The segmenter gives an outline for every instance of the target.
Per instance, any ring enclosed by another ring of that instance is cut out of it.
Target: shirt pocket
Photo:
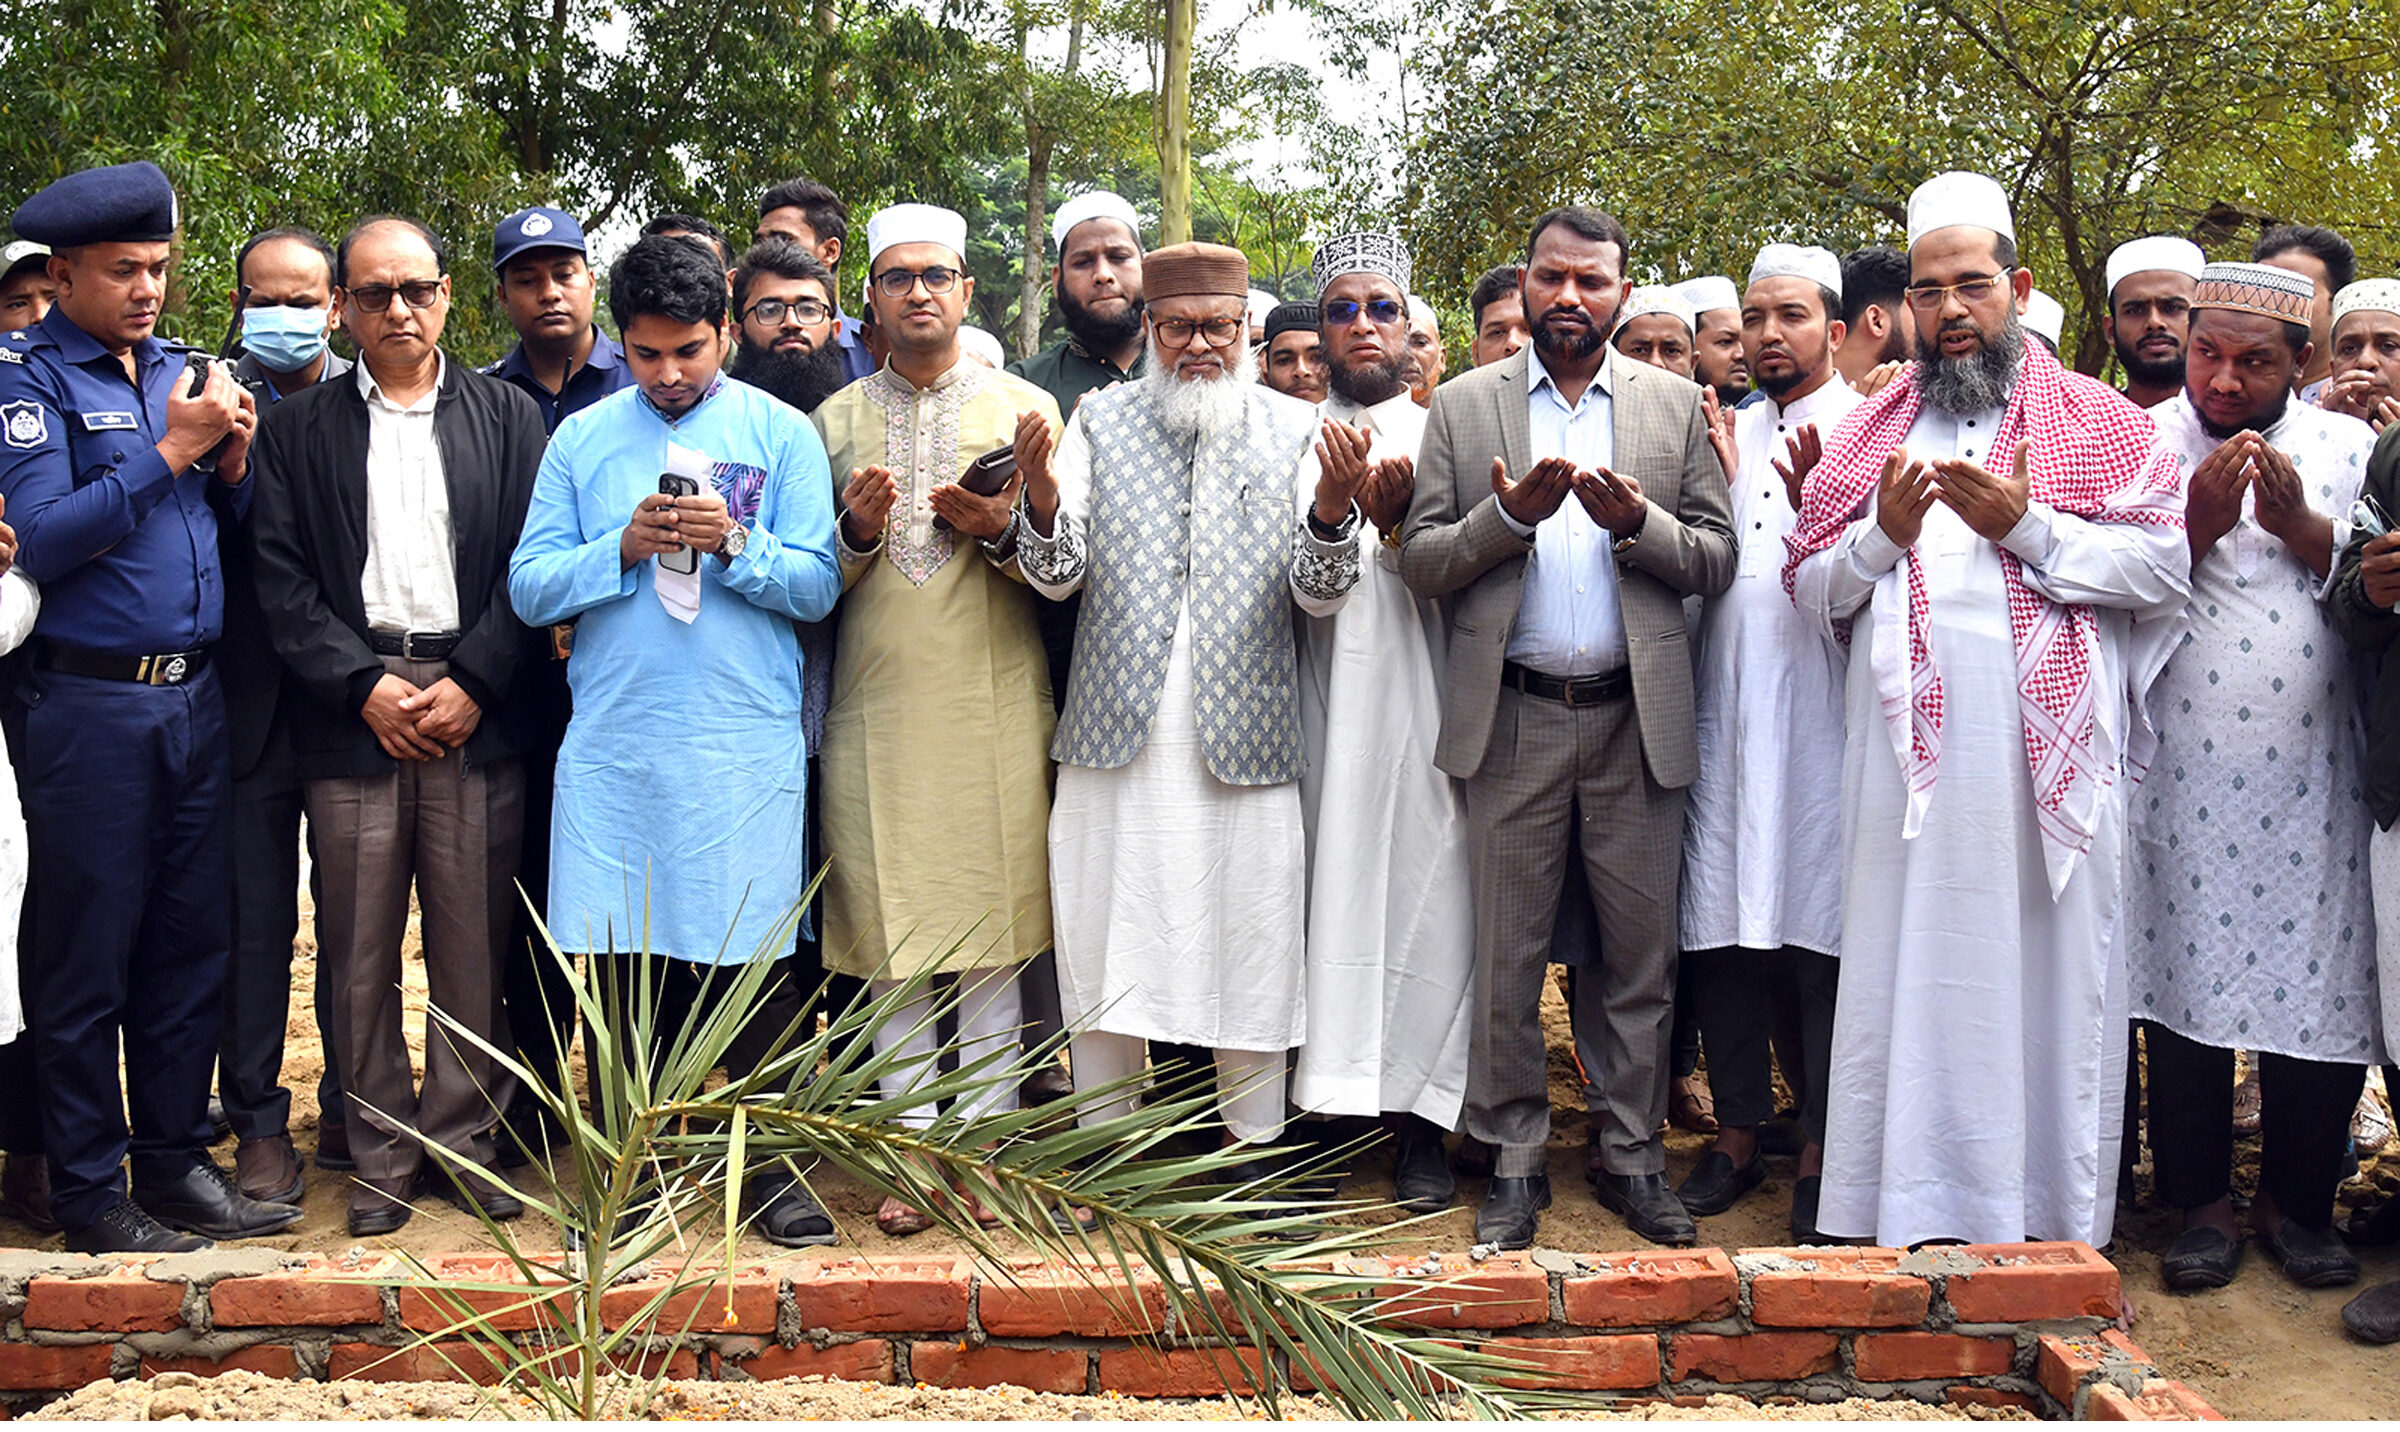
[[[123,466],[143,443],[137,415],[131,412],[104,411],[70,414],[65,421],[74,486],[79,489]]]

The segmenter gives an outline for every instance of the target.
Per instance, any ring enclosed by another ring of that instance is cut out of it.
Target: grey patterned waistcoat
[[[1210,773],[1230,785],[1271,785],[1297,780],[1302,762],[1291,583],[1300,517],[1294,497],[1298,466],[1316,429],[1314,409],[1260,389],[1250,394],[1249,419],[1237,433],[1194,445],[1162,428],[1136,383],[1086,395],[1078,410],[1093,449],[1087,572],[1065,708],[1051,753],[1059,763],[1102,769],[1122,768],[1143,748],[1158,704],[1188,573],[1198,726]]]

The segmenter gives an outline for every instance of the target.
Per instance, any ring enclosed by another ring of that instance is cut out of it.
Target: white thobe
[[[1298,784],[1233,786],[1211,774],[1199,730],[1187,593],[1147,739],[1132,761],[1114,770],[1059,764],[1049,827],[1053,930],[1064,1026],[1224,1050],[1288,1050],[1305,1038],[1305,837]],[[1080,418],[1068,422],[1052,462],[1060,497],[1056,522],[1089,528],[1092,452]],[[1300,460],[1294,511],[1300,517],[1312,503],[1318,467],[1312,448]],[[1054,601],[1081,587],[1081,577],[1064,586],[1029,584]],[[1294,602],[1305,613],[1311,604],[1294,589]]]
[[[1878,664],[1904,685],[1906,660],[1877,661],[1878,649],[1906,641],[1906,572],[1870,505],[1833,546],[1802,563],[1795,589],[1801,613],[1824,624],[1856,615],[1846,690],[1847,755],[1844,768],[1842,979],[1836,1014],[1819,1225],[1825,1233],[1897,1246],[1943,1237],[1983,1243],[2033,1239],[2108,1242],[2113,1220],[2125,1054],[2126,984],[2120,937],[2126,781],[2098,793],[2090,848],[2054,898],[2035,811],[2000,550],[1937,501],[1925,517],[1917,545],[1930,605],[1931,645],[1946,691],[1937,779],[1917,835],[1903,838],[1910,794],[1883,705],[1908,696],[1879,689]],[[2127,748],[2131,610],[2163,610],[2185,598],[2189,560],[2183,532],[2155,524],[2091,522],[2035,503],[2004,540],[2033,589],[2054,601],[2100,607],[2091,673],[2097,769],[2116,773]],[[1904,440],[1912,459],[1966,458],[1996,469],[1988,444],[2002,411],[1957,418],[1926,408]]]
[[[2206,1045],[2273,1052],[2301,1059],[2380,1065],[2385,1057],[2370,888],[2364,879],[2372,821],[2363,792],[2364,722],[2358,659],[2318,608],[2322,579],[2256,521],[2254,495],[2245,489],[2239,521],[2192,570],[2192,596],[2175,618],[2179,640],[2147,699],[2160,744],[2135,797],[2127,927],[2132,1012]],[[2293,403],[2263,438],[2294,461],[2309,507],[2334,521],[2338,555],[2376,437],[2359,419]],[[2219,446],[2184,397],[2150,410],[2186,477]]]
[[[1836,374],[1787,407],[1769,399],[1736,413],[1737,466],[1731,489],[1740,556],[1734,581],[1723,595],[1705,600],[1694,636],[1698,776],[1688,789],[1681,904],[1681,948],[1695,951],[1736,947],[1767,951],[1792,946],[1831,956],[1840,953],[1840,798],[1845,744],[1844,681],[1847,653],[1798,613],[1782,585],[1785,542],[1798,519],[1774,463],[1785,459],[1787,441],[1809,424],[1825,438],[1862,397]]]
[[[1301,712],[1307,757],[1300,783],[1310,849],[1306,1038],[1298,1055],[1292,1101],[1303,1110],[1349,1116],[1405,1111],[1450,1129],[1462,1110],[1467,1069],[1475,930],[1463,803],[1456,784],[1432,764],[1440,727],[1447,632],[1437,604],[1414,597],[1400,579],[1394,550],[1378,545],[1339,614],[1307,619],[1300,631]],[[1417,453],[1427,416],[1406,391],[1368,409],[1335,396],[1319,407],[1322,414],[1370,433],[1369,460]]]

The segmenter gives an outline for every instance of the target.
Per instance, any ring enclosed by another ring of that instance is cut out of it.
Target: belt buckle
[[[1579,705],[1576,694],[1578,683],[1573,679],[1563,679],[1559,684],[1560,700],[1572,709]]]
[[[153,687],[178,685],[186,678],[190,665],[188,656],[182,652],[163,656],[155,655],[143,657],[137,669],[137,678]]]
[[[401,634],[400,655],[406,660],[417,660],[414,650],[415,632],[404,632]]]

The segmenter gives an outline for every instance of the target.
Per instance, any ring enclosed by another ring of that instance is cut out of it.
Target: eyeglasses
[[[760,300],[751,306],[745,317],[767,325],[778,325],[790,319],[804,325],[823,323],[833,312],[826,304],[810,299],[789,302],[779,299],[769,298]]]
[[[1962,303],[1971,307],[1989,300],[2004,283],[2012,268],[2004,268],[1996,275],[1972,279],[1953,285],[1912,285],[1905,290],[1908,303],[1918,311],[1929,313],[1938,311],[1951,295],[1956,295]]]
[[[920,270],[894,268],[885,270],[873,277],[876,285],[886,296],[905,297],[920,280],[929,294],[938,295],[950,292],[962,276],[959,270],[937,265]]]
[[[388,311],[395,296],[402,298],[410,309],[423,310],[431,307],[441,292],[441,280],[409,280],[397,286],[376,284],[363,285],[345,290],[346,303],[364,312],[379,315]]]
[[[1172,349],[1189,347],[1196,335],[1204,337],[1210,347],[1225,347],[1247,333],[1245,318],[1220,316],[1201,321],[1178,319],[1152,319],[1153,328],[1159,339]]]
[[[1338,327],[1345,326],[1356,320],[1363,307],[1369,318],[1375,324],[1387,324],[1399,321],[1406,312],[1404,304],[1397,299],[1379,298],[1362,304],[1354,300],[1334,300],[1322,304],[1320,311],[1322,320],[1327,326]]]

